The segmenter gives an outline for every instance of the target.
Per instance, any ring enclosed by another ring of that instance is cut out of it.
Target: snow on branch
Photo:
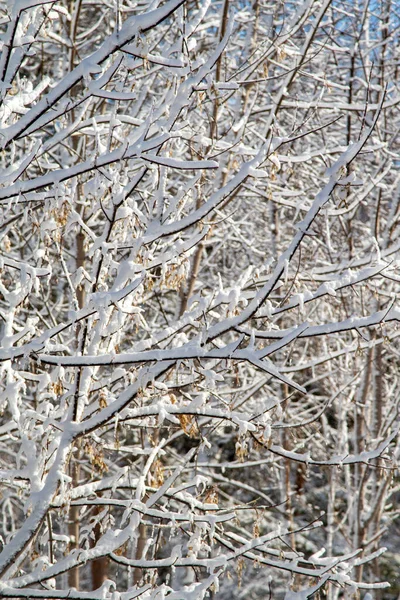
[[[194,600],[265,597],[299,600],[321,594],[332,600],[358,590],[384,590],[392,556],[383,546],[383,535],[393,540],[399,431],[398,308],[400,203],[398,189],[399,124],[396,61],[397,23],[388,3],[380,6],[380,28],[370,7],[324,1],[275,3],[271,10],[256,3],[168,0],[140,4],[82,0],[66,3],[19,0],[1,10],[0,97],[0,550],[0,597],[90,600]]]

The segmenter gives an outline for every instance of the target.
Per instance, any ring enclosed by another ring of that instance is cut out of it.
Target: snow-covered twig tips
[[[303,600],[320,592],[330,598],[385,586],[378,561],[392,562],[380,543],[384,531],[391,540],[399,428],[398,305],[399,220],[398,166],[399,97],[396,86],[397,22],[389,3],[380,3],[379,28],[371,4],[291,1],[271,12],[263,3],[168,0],[146,3],[81,0],[67,3],[17,0],[4,15],[0,72],[0,417],[0,597],[77,600],[191,600],[274,597]]]

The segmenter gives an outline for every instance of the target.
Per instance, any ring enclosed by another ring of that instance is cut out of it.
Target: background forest
[[[151,600],[355,598],[396,599],[400,594],[399,514],[400,286],[400,0],[64,0],[11,0],[0,3],[0,536],[0,598]]]

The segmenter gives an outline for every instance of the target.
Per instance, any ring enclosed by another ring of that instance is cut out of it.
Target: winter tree
[[[399,345],[400,176],[399,61],[400,4],[394,0],[217,1],[11,0],[1,5],[0,352],[0,449],[1,511],[0,594],[1,598],[192,600],[207,598],[356,598],[368,593],[388,599],[399,595],[395,537],[398,513]]]

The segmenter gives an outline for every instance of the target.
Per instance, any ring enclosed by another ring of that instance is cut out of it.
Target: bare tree
[[[20,1],[2,7],[0,236],[1,396],[0,447],[2,494],[1,598],[197,599],[213,597],[300,599],[324,592],[331,600],[372,589],[383,598],[391,582],[382,540],[392,531],[398,514],[395,504],[399,422],[398,327],[400,312],[397,308],[400,210],[398,84],[399,11],[395,3],[313,1],[292,3],[170,0],[160,2]]]

